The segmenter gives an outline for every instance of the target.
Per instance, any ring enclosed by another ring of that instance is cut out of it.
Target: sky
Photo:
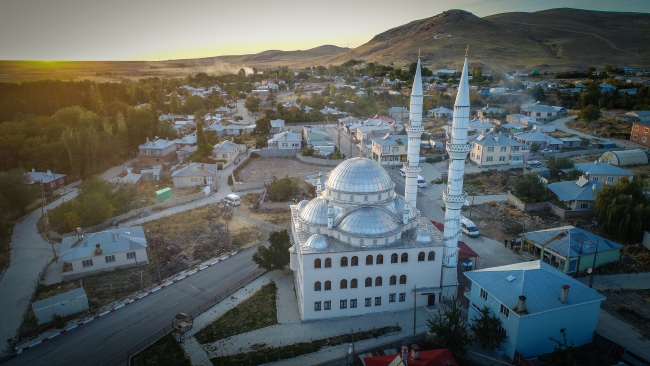
[[[359,0],[298,1],[294,0],[251,0],[245,1],[211,0],[1,0],[0,5],[0,60],[162,60],[256,53],[269,49],[302,50],[328,44],[344,47],[357,47],[367,42],[376,34],[412,21],[430,17],[450,9],[463,9],[481,17],[499,13],[518,11],[530,12],[562,7],[607,11],[650,12],[650,0],[457,0],[441,1],[429,0],[375,1]]]

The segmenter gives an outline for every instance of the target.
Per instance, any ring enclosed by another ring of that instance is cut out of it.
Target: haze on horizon
[[[554,8],[567,7],[591,10],[650,13],[650,2],[635,0],[549,0],[542,2],[535,0],[457,0],[441,3],[428,0],[409,0],[397,3],[380,0],[371,3],[332,0],[316,7],[294,0],[227,2],[201,0],[173,1],[169,0],[141,1],[115,0],[111,2],[92,0],[68,0],[56,1],[34,0],[7,0],[1,5],[0,20],[0,60],[114,60],[118,61],[178,59],[256,53],[270,49],[291,50],[303,50],[328,44],[344,47],[356,47],[367,42],[376,34],[412,21],[433,16],[449,9],[463,9],[482,17],[503,12],[531,12]]]

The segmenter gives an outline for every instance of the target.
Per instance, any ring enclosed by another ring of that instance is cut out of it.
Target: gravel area
[[[278,178],[283,178],[287,176],[294,177],[304,177],[311,174],[316,174],[320,171],[328,171],[333,168],[303,163],[299,160],[295,158],[269,158],[259,157],[261,158],[252,159],[248,165],[238,173],[239,180],[243,182],[257,182],[272,179],[274,176]]]

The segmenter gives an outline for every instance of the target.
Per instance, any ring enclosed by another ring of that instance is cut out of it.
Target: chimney
[[[101,250],[100,245],[101,244],[97,243],[95,245],[95,255],[101,255],[102,253],[102,248]]]
[[[50,170],[47,170],[47,171],[46,175],[49,176],[53,175],[52,174]]]
[[[408,366],[408,346],[402,346],[402,360],[404,365],[407,366]]]
[[[35,168],[32,168],[32,173],[35,173]]]
[[[526,297],[522,295],[519,297],[517,308],[517,313],[521,313],[526,311]]]
[[[412,344],[411,347],[411,358],[415,359],[415,360],[419,359],[420,351],[420,349],[418,345],[416,344]]]
[[[566,303],[568,300],[568,295],[570,287],[569,285],[563,285],[561,289],[560,295],[560,299],[561,303]]]

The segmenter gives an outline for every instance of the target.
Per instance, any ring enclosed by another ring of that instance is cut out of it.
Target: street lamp
[[[592,268],[590,268],[590,275],[589,288],[592,288],[594,276],[596,261],[598,249],[598,240],[593,240],[596,244],[596,249],[594,253],[594,259],[593,261]]]

